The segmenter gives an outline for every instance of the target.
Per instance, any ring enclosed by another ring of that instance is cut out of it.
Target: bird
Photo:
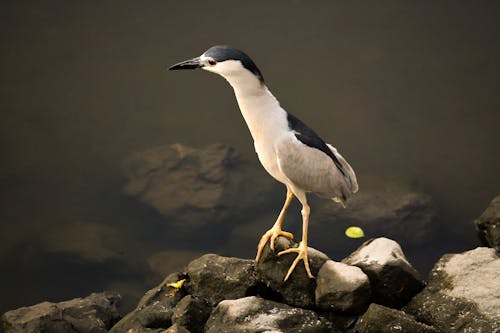
[[[282,229],[285,213],[295,196],[302,206],[302,238],[297,247],[292,247],[279,252],[278,256],[296,252],[296,256],[284,278],[286,282],[297,265],[302,259],[308,278],[314,278],[309,266],[308,251],[308,229],[310,209],[307,199],[307,193],[314,193],[345,207],[346,200],[359,190],[356,175],[352,167],[333,145],[326,142],[312,129],[296,117],[282,108],[279,102],[269,89],[261,72],[254,62],[245,52],[228,45],[217,45],[211,47],[199,56],[172,65],[168,70],[181,70],[202,69],[219,75],[226,79],[233,89],[239,108],[253,138],[255,151],[264,169],[276,180],[285,185],[287,190],[285,202],[273,226],[261,238],[257,246],[256,263],[261,259],[263,249],[269,240],[271,250],[275,252],[275,240],[281,236],[293,239],[293,234]]]

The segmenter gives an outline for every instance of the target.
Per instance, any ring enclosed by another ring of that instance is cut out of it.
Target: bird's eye
[[[217,62],[213,59],[209,59],[208,62],[211,66],[217,65],[216,64]]]

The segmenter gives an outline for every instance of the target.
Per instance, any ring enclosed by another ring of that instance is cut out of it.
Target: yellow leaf
[[[169,283],[165,286],[169,287],[172,287],[176,289],[180,289],[183,285],[186,280],[187,279],[183,279],[176,282],[170,283]]]
[[[352,226],[345,230],[345,234],[347,237],[354,238],[359,238],[364,237],[364,233],[362,229],[360,227]]]

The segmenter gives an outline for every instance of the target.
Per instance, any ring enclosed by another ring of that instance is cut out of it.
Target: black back
[[[287,117],[289,128],[293,130],[297,139],[307,146],[317,149],[321,151],[330,157],[340,171],[344,176],[346,175],[343,169],[342,165],[338,159],[333,153],[322,139],[310,128],[292,114],[288,113]]]
[[[253,61],[247,54],[242,51],[230,46],[226,45],[218,45],[210,48],[204,53],[204,55],[212,58],[219,62],[227,60],[239,60],[245,68],[251,72],[258,77],[261,83],[264,83],[264,78],[260,71]]]

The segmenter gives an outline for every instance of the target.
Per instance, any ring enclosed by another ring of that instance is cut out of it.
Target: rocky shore
[[[298,245],[285,238],[278,238],[275,251],[265,248],[261,260],[256,264],[254,260],[174,250],[154,254],[147,261],[161,283],[145,293],[133,311],[124,314],[117,311],[121,296],[115,292],[103,292],[59,303],[46,302],[9,311],[1,316],[1,329],[6,333],[160,333],[183,333],[322,332],[370,333],[383,332],[463,332],[500,333],[500,196],[496,197],[485,211],[475,222],[477,232],[484,246],[461,253],[442,255],[425,280],[408,260],[399,244],[390,238],[397,235],[402,244],[426,251],[425,239],[433,228],[434,210],[430,196],[403,187],[388,185],[373,188],[354,197],[349,210],[339,210],[332,205],[322,207],[315,216],[316,232],[324,235],[320,248],[329,253],[333,245],[337,249],[347,248],[346,240],[331,232],[331,216],[335,216],[337,226],[359,225],[373,237],[386,236],[370,239],[341,261],[335,261],[316,249],[309,248],[310,268],[316,279],[307,278],[303,265],[299,264],[287,282],[282,281],[295,255],[275,256],[278,251]],[[256,185],[252,170],[230,147],[218,144],[198,150],[177,144],[163,146],[130,156],[123,166],[127,181],[124,191],[157,211],[177,233],[209,237],[211,232],[225,233],[226,245],[236,256],[239,249],[252,247],[258,237],[255,233],[269,226],[269,218],[249,214],[273,197],[269,184],[264,180]],[[67,245],[48,238],[51,252],[76,253],[87,260],[100,262],[120,258],[122,243],[110,244],[109,239],[117,239],[116,231],[108,226],[78,223],[60,231],[55,239],[71,237]],[[194,259],[184,266],[178,257]],[[241,192],[246,193],[244,200],[235,200]],[[179,267],[166,275],[166,267]]]
[[[320,251],[310,248],[310,267],[316,279],[308,279],[302,265],[298,266],[288,281],[283,283],[283,278],[294,256],[289,254],[278,258],[267,246],[260,261],[256,266],[253,260],[218,256],[214,254],[206,254],[190,262],[183,271],[170,274],[157,286],[146,293],[133,311],[123,316],[118,313],[116,305],[120,298],[117,293],[105,292],[60,303],[43,303],[10,311],[1,316],[4,333],[64,332],[68,333],[99,332],[124,333],[174,333],[303,332],[371,332],[500,332],[500,260],[494,248],[481,247],[463,253],[445,255],[436,263],[425,282],[408,261],[398,243],[387,238],[377,238],[366,241],[362,246],[341,262],[335,262]],[[285,238],[278,238],[276,251],[298,245]]]

